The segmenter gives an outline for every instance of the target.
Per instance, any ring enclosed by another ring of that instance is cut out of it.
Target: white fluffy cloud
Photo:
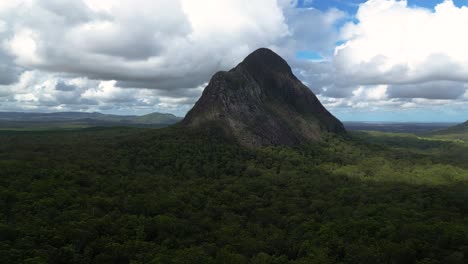
[[[166,89],[194,86],[203,83],[213,71],[230,66],[255,48],[268,45],[289,33],[280,9],[275,1],[268,0],[250,1],[214,1],[210,0],[196,1],[181,0],[177,1],[159,0],[155,1],[139,0],[110,0],[102,1],[90,0],[82,1],[32,0],[27,4],[23,4],[19,7],[8,9],[10,27],[14,29],[7,38],[5,45],[18,65],[29,68],[83,75],[91,78],[114,80],[128,83],[123,85],[149,88]]]
[[[171,112],[182,116],[191,106],[194,102],[194,97],[181,94],[176,97],[168,96],[162,91],[154,89],[144,89],[126,88],[118,87],[115,81],[97,81],[82,77],[76,78],[69,78],[49,73],[45,73],[35,70],[23,72],[19,78],[19,81],[13,85],[0,85],[0,103],[3,111],[63,111],[67,110],[78,111],[106,111],[123,114],[127,113],[140,114],[153,111],[166,112]],[[197,94],[201,93],[203,87],[198,87],[190,90]]]
[[[371,0],[361,6],[356,16],[359,22],[357,24],[349,23],[342,30],[342,36],[347,41],[336,49],[335,59],[337,63],[346,74],[362,77],[365,81],[374,82],[379,81],[397,83],[403,83],[425,81],[437,79],[445,79],[461,81],[468,81],[468,35],[462,33],[468,24],[468,7],[458,8],[449,0],[443,2],[437,5],[434,12],[426,9],[408,7],[407,1],[397,1]]]
[[[0,110],[38,110],[135,111],[169,111],[183,115],[200,94],[205,84],[214,72],[231,68],[257,47],[271,47],[290,62],[298,76],[308,84],[331,108],[396,107],[408,107],[426,106],[429,101],[458,105],[467,100],[468,64],[468,37],[463,33],[468,21],[468,8],[454,6],[451,0],[444,1],[433,10],[407,6],[407,1],[387,0],[372,0],[360,5],[355,17],[337,9],[323,11],[312,8],[295,8],[297,1],[285,0],[69,0],[9,0],[0,2]],[[295,57],[297,51],[309,51],[321,53],[326,58],[320,62],[303,60]],[[352,21],[338,29],[342,20]]]
[[[370,0],[360,5],[356,17],[341,28],[340,38],[341,44],[336,47],[334,53],[328,60],[320,62],[303,62],[296,65],[298,75],[307,82],[327,106],[339,112],[343,111],[352,117],[347,111],[360,111],[364,109],[371,111],[391,112],[400,111],[421,111],[425,109],[434,113],[457,112],[462,116],[468,112],[467,98],[468,90],[468,36],[463,33],[468,22],[468,7],[456,7],[451,0],[443,1],[432,10],[408,5],[407,1],[385,0]]]
[[[464,82],[468,82],[468,35],[463,33],[468,22],[468,7],[456,7],[451,0],[447,0],[437,5],[434,10],[412,7],[408,6],[407,1],[385,0],[371,0],[360,5],[356,18],[357,22],[351,22],[342,27],[341,34],[344,43],[336,48],[333,60],[334,69],[339,76],[335,82],[335,88],[350,92],[355,85],[393,84],[389,89],[390,94],[399,97],[420,97],[434,99],[455,99],[464,93]]]
[[[338,31],[333,30],[333,23],[345,15],[336,9],[325,13],[314,9],[301,10],[294,8],[295,3],[288,1],[264,0],[204,0],[200,1],[182,0],[75,0],[71,1],[49,0],[12,0],[0,3],[1,31],[0,58],[6,58],[0,66],[5,69],[0,75],[0,84],[8,84],[2,88],[4,96],[8,91],[16,94],[8,100],[12,107],[17,100],[18,105],[32,107],[76,107],[82,103],[84,109],[92,108],[101,103],[103,108],[110,102],[131,105],[139,88],[147,94],[152,88],[159,99],[145,102],[168,107],[181,114],[187,110],[186,104],[194,101],[201,93],[200,86],[207,82],[212,74],[219,70],[226,70],[232,67],[253,50],[261,46],[273,47],[285,56],[294,57],[294,49],[325,49],[336,41]],[[33,71],[36,83],[28,84],[29,93],[20,92],[17,84],[12,84],[17,80],[21,83]],[[74,90],[67,84],[77,78],[88,79],[87,86]],[[59,89],[45,89],[44,78],[58,85]],[[310,24],[317,25],[315,32],[304,34]],[[180,108],[172,109],[178,104]]]

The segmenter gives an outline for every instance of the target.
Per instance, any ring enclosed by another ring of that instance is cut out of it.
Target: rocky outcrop
[[[239,65],[227,72],[223,71],[215,74],[194,107],[188,113],[180,125],[196,128],[213,125],[221,127],[228,135],[234,137],[240,144],[248,146],[283,145],[294,145],[319,140],[324,133],[346,133],[341,122],[326,110],[311,90],[298,80],[285,60],[269,49],[262,48],[255,51],[245,58]]]

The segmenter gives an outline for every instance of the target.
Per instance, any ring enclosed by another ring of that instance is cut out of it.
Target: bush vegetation
[[[323,142],[295,148],[277,147],[246,149],[225,141],[216,130],[198,131],[181,131],[176,128],[156,130],[121,128],[97,128],[77,131],[19,132],[0,132],[0,263],[320,263],[375,263],[462,264],[468,261],[468,151],[464,144],[397,136],[390,134],[355,133],[347,139],[329,136]]]

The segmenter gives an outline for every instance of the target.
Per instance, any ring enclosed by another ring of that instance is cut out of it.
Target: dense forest
[[[268,147],[253,149],[239,147],[234,142],[227,142],[216,129],[201,131],[183,131],[173,127],[164,129],[116,128],[96,128],[71,131],[0,132],[0,263],[273,263],[335,263],[462,264],[468,262],[468,146],[465,142],[430,140],[404,134],[353,132],[344,138],[330,135],[324,141],[298,147]]]

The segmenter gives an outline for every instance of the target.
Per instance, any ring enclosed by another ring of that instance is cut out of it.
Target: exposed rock
[[[295,145],[310,141],[320,140],[321,136],[326,132],[339,133],[346,133],[342,123],[325,109],[311,90],[295,77],[285,60],[269,49],[262,48],[255,51],[245,58],[239,65],[227,72],[223,71],[215,74],[204,91],[201,97],[182,122],[182,126],[199,127],[215,125],[220,127],[229,135],[233,137],[240,143],[247,146],[283,145]]]

